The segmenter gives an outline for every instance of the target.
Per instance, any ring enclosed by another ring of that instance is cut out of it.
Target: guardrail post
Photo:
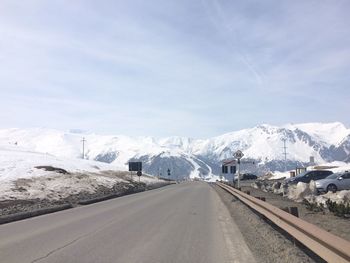
[[[290,214],[291,214],[296,217],[299,217],[298,208],[296,207],[282,207],[284,208],[279,208],[282,210]]]
[[[290,207],[289,211],[290,209],[290,214],[295,215],[293,216],[299,217],[298,208],[296,207]]]

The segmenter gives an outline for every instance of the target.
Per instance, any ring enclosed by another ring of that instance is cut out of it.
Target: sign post
[[[238,177],[237,184],[237,188],[240,189],[240,161],[241,159],[244,155],[242,151],[239,150],[235,152],[234,155],[234,156],[237,160],[237,171]]]
[[[133,172],[137,172],[137,176],[139,176],[139,180],[140,182],[140,177],[142,174],[142,162],[129,162],[129,170],[131,174],[131,180],[133,180],[132,175]]]
[[[140,179],[142,175],[142,171],[137,171],[137,176],[139,177],[139,181],[140,183]]]

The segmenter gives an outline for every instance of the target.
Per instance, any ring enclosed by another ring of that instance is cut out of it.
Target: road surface
[[[174,185],[154,190],[131,195],[55,213],[41,216],[0,226],[0,261],[6,263],[32,263],[37,262],[78,263],[131,263],[138,262],[146,263],[187,262],[191,263],[249,262],[255,261],[242,236],[214,189],[205,182],[193,182]]]

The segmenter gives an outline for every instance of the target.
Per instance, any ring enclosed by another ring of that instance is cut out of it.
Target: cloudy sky
[[[36,0],[29,1],[0,0],[0,128],[19,127],[44,127],[64,130],[73,128],[107,134],[167,136],[176,135],[203,138],[264,123],[278,125],[287,123],[340,121],[350,127],[350,1],[346,0],[239,0],[138,0],[112,1],[76,0],[72,1]]]

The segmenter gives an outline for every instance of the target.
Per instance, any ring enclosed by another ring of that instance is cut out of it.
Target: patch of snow
[[[290,178],[290,173],[289,171],[285,172],[280,172],[276,171],[272,173],[274,174],[269,178],[267,178],[273,180],[285,178]]]
[[[100,186],[111,188],[115,184],[124,180],[117,178],[112,178],[99,175],[91,174],[57,174],[53,172],[46,172],[44,176],[28,178],[22,178],[15,181],[8,181],[0,187],[1,194],[0,195],[0,200],[19,199],[37,199],[35,198],[44,199],[57,200],[82,192],[94,193]]]
[[[322,203],[322,204],[326,204],[326,201],[329,199],[334,202],[339,203],[345,202],[346,203],[350,203],[350,190],[343,190],[335,193],[331,192],[329,192],[325,194],[316,196],[313,200],[314,201],[319,204]]]
[[[290,185],[288,188],[288,192],[287,196],[288,198],[296,201],[299,202],[303,201],[303,198],[304,200],[306,196],[315,195],[317,194],[317,190],[314,181],[311,181],[310,184],[299,182],[295,185]]]
[[[203,178],[200,175],[200,170],[199,172],[200,167],[192,158],[188,158],[188,161],[192,163],[190,164],[192,164],[194,168],[191,173],[189,177],[190,179],[201,178]]]

